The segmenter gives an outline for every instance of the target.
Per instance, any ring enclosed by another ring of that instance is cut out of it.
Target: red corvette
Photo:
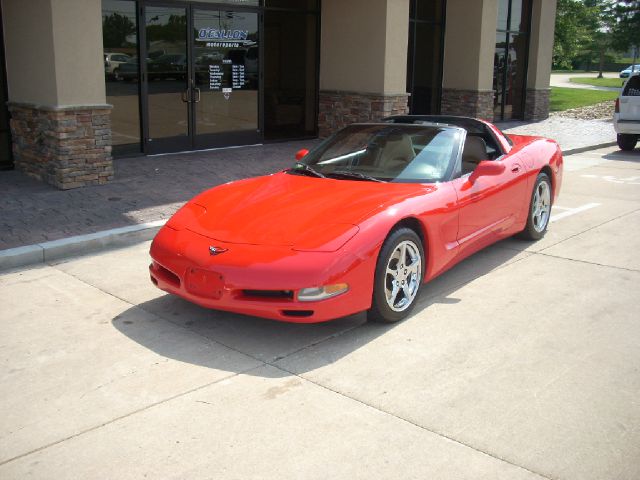
[[[395,322],[410,314],[421,285],[485,246],[515,234],[533,241],[542,237],[547,229],[551,208],[561,186],[563,161],[560,148],[553,140],[519,135],[506,136],[490,123],[469,118],[438,116],[399,116],[374,123],[349,125],[310,151],[299,151],[294,167],[276,174],[232,182],[201,193],[179,210],[158,233],[151,246],[150,280],[160,288],[202,306],[291,322],[322,322],[366,310],[370,320]]]

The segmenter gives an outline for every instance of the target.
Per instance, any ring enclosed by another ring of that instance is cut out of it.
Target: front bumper
[[[326,321],[370,309],[375,265],[375,256],[366,255],[361,258],[344,250],[331,253],[309,252],[296,252],[285,246],[266,246],[234,244],[222,242],[185,230],[178,231],[165,226],[158,233],[152,244],[150,252],[153,261],[149,267],[151,280],[158,288],[204,307],[294,323],[312,323]],[[313,302],[301,302],[296,299],[298,289],[337,283],[347,283],[350,289],[345,293],[329,299]],[[209,252],[210,245],[226,249],[225,253],[213,256]],[[268,297],[265,293],[276,293]]]

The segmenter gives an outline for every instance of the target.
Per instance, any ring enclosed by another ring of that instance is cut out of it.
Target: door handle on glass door
[[[182,92],[181,93],[181,98],[184,103],[188,103],[191,101],[189,100],[191,96],[190,93],[190,88],[188,88]]]
[[[196,97],[193,101],[195,102],[193,103],[199,103],[201,99],[201,92],[200,88],[194,87],[193,89],[196,93]]]

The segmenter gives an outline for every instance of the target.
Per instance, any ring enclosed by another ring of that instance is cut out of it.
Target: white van
[[[630,77],[623,86],[620,96],[615,100],[615,111],[613,121],[615,130],[617,134],[617,142],[620,149],[627,151],[633,150],[640,136],[640,75],[637,74]]]

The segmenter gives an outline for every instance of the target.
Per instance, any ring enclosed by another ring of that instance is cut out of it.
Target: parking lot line
[[[585,211],[596,207],[602,205],[599,203],[590,203],[579,207],[573,208],[562,207],[556,206],[552,207],[555,209],[566,210],[556,215],[552,215],[549,222],[554,222]]]

